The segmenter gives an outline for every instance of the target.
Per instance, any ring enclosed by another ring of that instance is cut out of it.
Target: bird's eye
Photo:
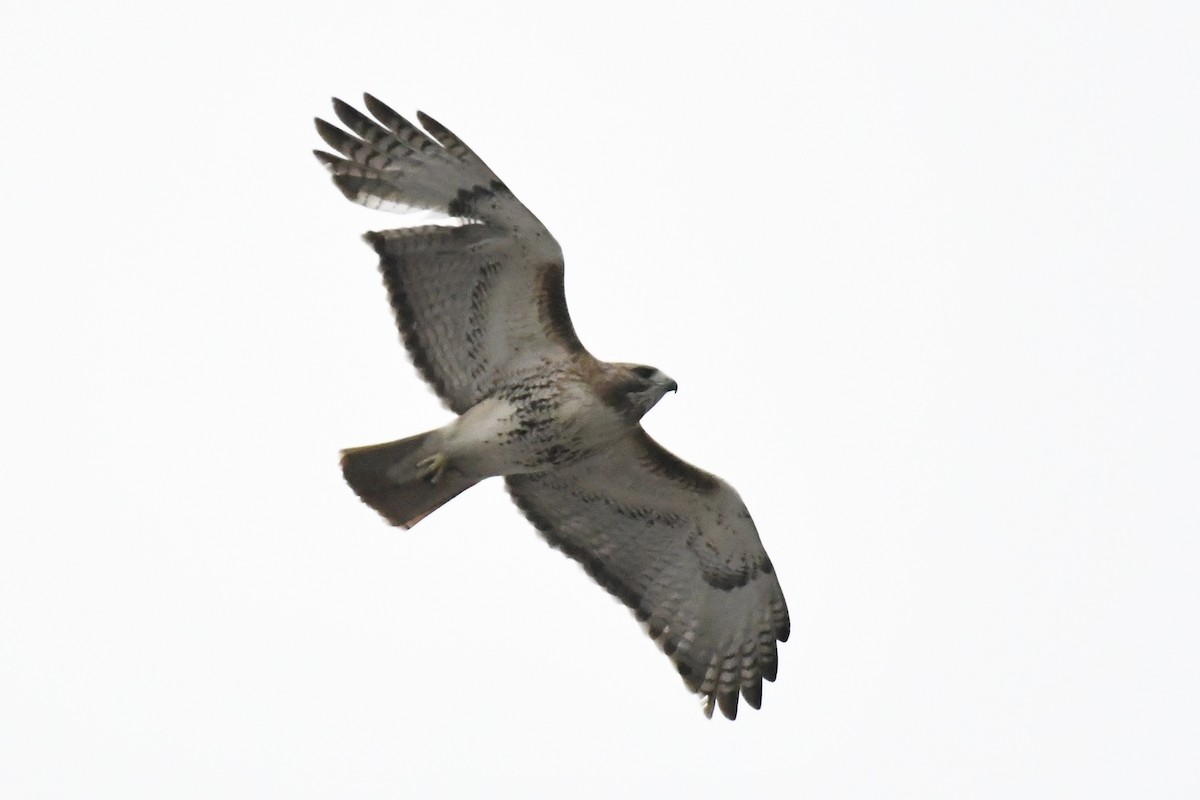
[[[658,371],[651,367],[644,366],[640,366],[633,369],[634,374],[643,379],[649,379]]]

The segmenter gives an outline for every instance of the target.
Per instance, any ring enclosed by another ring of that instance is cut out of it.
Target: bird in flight
[[[420,209],[440,213],[449,223],[369,232],[364,237],[380,257],[379,266],[403,342],[420,373],[457,417],[444,427],[392,442],[343,450],[343,476],[358,497],[392,524],[408,528],[480,480],[501,475],[515,503],[549,543],[580,563],[597,582],[627,605],[673,662],[690,690],[701,696],[707,717],[718,707],[727,718],[735,719],[740,695],[751,707],[760,708],[763,682],[776,680],[778,642],[789,638],[789,615],[777,577],[745,505],[730,484],[677,458],[648,435],[639,421],[677,383],[654,366],[599,361],[584,348],[573,328],[565,300],[563,254],[553,236],[469,147],[437,121],[418,111],[419,128],[370,95],[363,96],[369,116],[334,98],[334,111],[346,130],[317,118],[318,135],[338,154],[314,151],[346,198],[376,210],[404,212]]]

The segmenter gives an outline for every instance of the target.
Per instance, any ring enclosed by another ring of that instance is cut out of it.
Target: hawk
[[[755,709],[761,706],[763,680],[776,679],[778,641],[786,641],[791,623],[780,585],[745,505],[730,484],[677,458],[648,435],[639,421],[677,383],[655,367],[599,361],[584,348],[573,328],[565,301],[563,255],[553,236],[471,149],[440,123],[418,111],[419,128],[370,95],[364,96],[368,116],[334,98],[335,114],[348,131],[317,118],[317,132],[336,153],[314,151],[346,198],[374,209],[399,212],[421,209],[440,213],[449,223],[370,232],[364,236],[379,256],[382,275],[404,344],[420,373],[457,417],[442,428],[388,443],[343,450],[343,476],[358,497],[392,524],[408,528],[480,480],[503,475],[513,500],[551,545],[578,561],[597,582],[627,605],[673,662],[690,690],[701,696],[707,717],[716,708],[733,720],[740,696]]]

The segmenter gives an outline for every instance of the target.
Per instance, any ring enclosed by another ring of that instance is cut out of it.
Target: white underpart
[[[501,445],[508,433],[516,427],[516,407],[509,402],[493,398],[482,401],[439,431],[441,451],[448,456],[453,467],[464,474],[471,476],[490,476],[504,474],[514,471],[511,451]]]

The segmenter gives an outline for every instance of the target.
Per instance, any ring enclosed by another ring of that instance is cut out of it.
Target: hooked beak
[[[669,380],[666,385],[665,390],[672,392],[678,392],[678,386],[677,382],[673,380]]]

